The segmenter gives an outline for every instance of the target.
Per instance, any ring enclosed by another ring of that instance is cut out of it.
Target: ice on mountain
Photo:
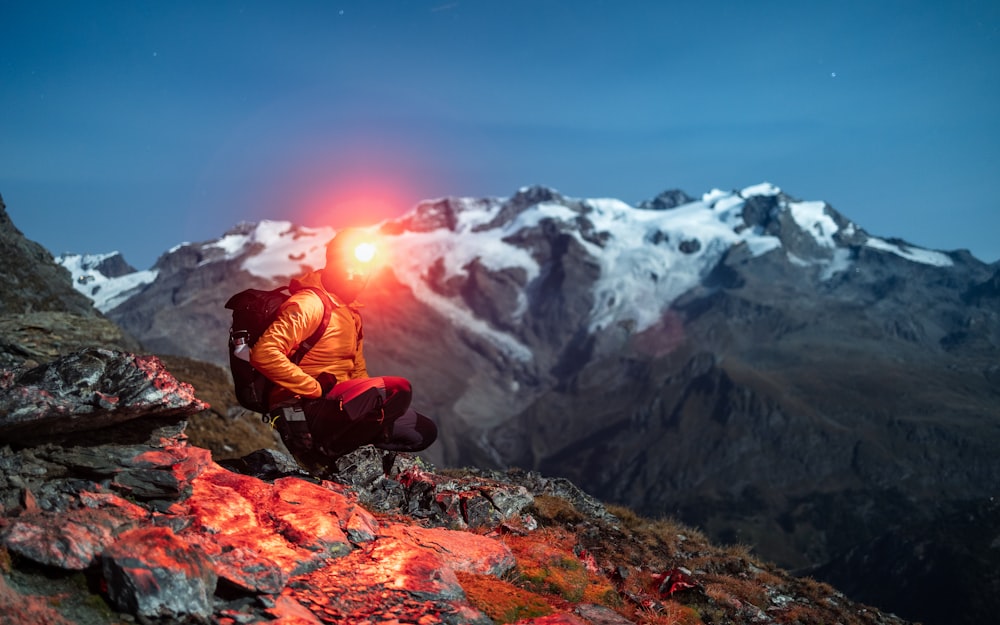
[[[634,208],[618,200],[588,200],[584,203],[595,209],[588,216],[596,229],[610,234],[604,247],[598,247],[576,234],[577,238],[601,264],[601,276],[595,286],[595,305],[590,326],[591,331],[629,320],[635,331],[641,331],[655,324],[669,304],[704,278],[728,249],[741,242],[746,243],[752,254],[759,255],[780,246],[780,239],[745,229],[741,211],[745,201],[739,194],[715,190],[704,195],[703,199],[665,211],[651,211]],[[760,192],[770,191],[774,186],[758,187]]]
[[[501,203],[495,201],[483,200],[468,198],[459,199],[459,205],[461,209],[457,214],[456,232],[469,231],[478,226],[486,224],[493,220],[501,209]]]
[[[234,258],[246,252],[255,244],[260,244],[260,252],[248,255],[241,267],[253,275],[267,278],[290,277],[302,274],[305,268],[319,269],[325,265],[325,247],[336,231],[331,228],[308,228],[295,226],[291,222],[264,220],[259,223],[240,241],[240,235],[230,235],[223,238],[217,246],[227,249],[230,258]]]
[[[701,200],[706,206],[712,207],[717,200],[728,197],[732,195],[730,192],[723,191],[719,189],[713,189],[708,192],[704,193]]]
[[[955,263],[946,254],[939,252],[912,247],[901,244],[897,244],[881,239],[874,237],[869,237],[865,243],[866,246],[883,251],[889,252],[911,261],[934,266],[943,267],[951,266]]]
[[[113,309],[128,299],[139,289],[155,280],[158,274],[156,270],[144,270],[114,278],[109,278],[103,283],[94,283],[95,294],[93,298],[95,307],[102,312],[107,312]]]
[[[465,267],[474,260],[495,271],[511,267],[525,268],[529,280],[537,276],[540,268],[527,251],[504,242],[499,231],[462,232],[460,245],[454,233],[445,229],[438,229],[427,232],[403,232],[393,238],[392,244],[395,250],[393,270],[399,279],[408,284],[415,298],[431,307],[453,323],[485,338],[510,357],[520,361],[530,361],[533,357],[530,349],[514,337],[493,328],[462,305],[435,291],[428,283],[428,270],[439,262],[446,272],[444,278],[465,273]],[[522,293],[515,316],[528,306]]]
[[[715,199],[711,207],[713,211],[723,214],[731,221],[735,216],[742,220],[742,209],[745,199],[736,195],[729,195]]]
[[[765,236],[756,236],[747,238],[743,241],[747,246],[749,251],[753,257],[761,256],[771,251],[781,247],[781,241],[777,237]]]
[[[768,182],[764,182],[758,184],[749,186],[741,190],[740,195],[745,198],[757,195],[771,196],[780,194],[782,189]]]
[[[811,234],[820,246],[828,248],[836,248],[836,243],[832,236],[838,232],[839,228],[833,219],[825,211],[826,202],[816,201],[809,202],[789,202],[788,207],[791,215],[802,230]]]
[[[103,313],[108,312],[127,299],[140,288],[156,279],[158,272],[154,270],[137,271],[118,276],[110,277],[103,274],[98,268],[103,262],[118,255],[118,251],[105,254],[82,255],[78,254],[64,254],[55,260],[70,272],[74,288],[91,300],[96,308]]]
[[[505,233],[513,233],[536,226],[544,219],[553,219],[559,221],[570,221],[577,217],[577,213],[564,205],[552,203],[542,203],[537,205],[532,209],[521,212],[512,223],[504,227]]]
[[[208,247],[218,248],[223,250],[227,259],[232,258],[239,254],[246,246],[250,238],[247,234],[227,234],[215,242],[209,245]]]
[[[833,257],[824,267],[820,275],[820,281],[827,281],[836,274],[848,270],[851,265],[851,254],[850,250],[842,248],[838,248],[834,250]]]

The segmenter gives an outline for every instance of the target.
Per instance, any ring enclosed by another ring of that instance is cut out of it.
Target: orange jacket
[[[362,319],[356,302],[345,305],[323,288],[320,272],[314,271],[291,281],[289,289],[291,296],[282,305],[275,320],[252,347],[250,362],[255,368],[277,384],[270,397],[272,406],[295,396],[317,398],[323,393],[315,377],[325,372],[334,375],[338,381],[368,377],[363,350]],[[309,338],[319,327],[323,314],[323,305],[316,293],[306,286],[318,287],[331,299],[332,306],[330,323],[322,337],[303,358],[299,365],[292,363],[290,357],[302,342]]]

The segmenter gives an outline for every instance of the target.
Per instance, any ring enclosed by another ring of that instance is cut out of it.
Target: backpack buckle
[[[303,409],[300,403],[296,403],[295,405],[282,407],[280,410],[280,415],[284,417],[288,422],[302,421],[303,423],[306,419]]]
[[[301,404],[297,403],[296,404],[287,406],[277,407],[266,414],[262,415],[262,422],[270,425],[272,429],[276,429],[279,418],[284,418],[287,423],[298,422],[306,423],[306,417]]]

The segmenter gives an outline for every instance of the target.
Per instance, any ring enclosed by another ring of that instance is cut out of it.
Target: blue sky
[[[768,180],[801,199],[826,201],[874,235],[896,236],[933,249],[969,249],[983,261],[1000,260],[1000,208],[994,187],[1000,168],[1000,4],[993,1],[801,1],[377,0],[263,2],[45,1],[6,3],[0,9],[0,193],[16,226],[55,253],[120,251],[141,270],[176,243],[213,239],[240,221],[281,218],[312,226],[364,224],[402,213],[422,199],[446,196],[508,196],[524,185],[545,184],[573,197],[614,197],[634,204],[676,187],[695,197],[714,188],[735,189]]]

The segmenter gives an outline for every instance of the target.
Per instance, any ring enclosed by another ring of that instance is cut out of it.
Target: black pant
[[[422,451],[437,439],[437,428],[433,421],[410,408],[412,389],[408,379],[385,376],[340,382],[321,400],[308,401],[305,407],[307,421],[314,448],[328,456],[337,457],[366,444],[371,444],[378,448],[394,451]]]

